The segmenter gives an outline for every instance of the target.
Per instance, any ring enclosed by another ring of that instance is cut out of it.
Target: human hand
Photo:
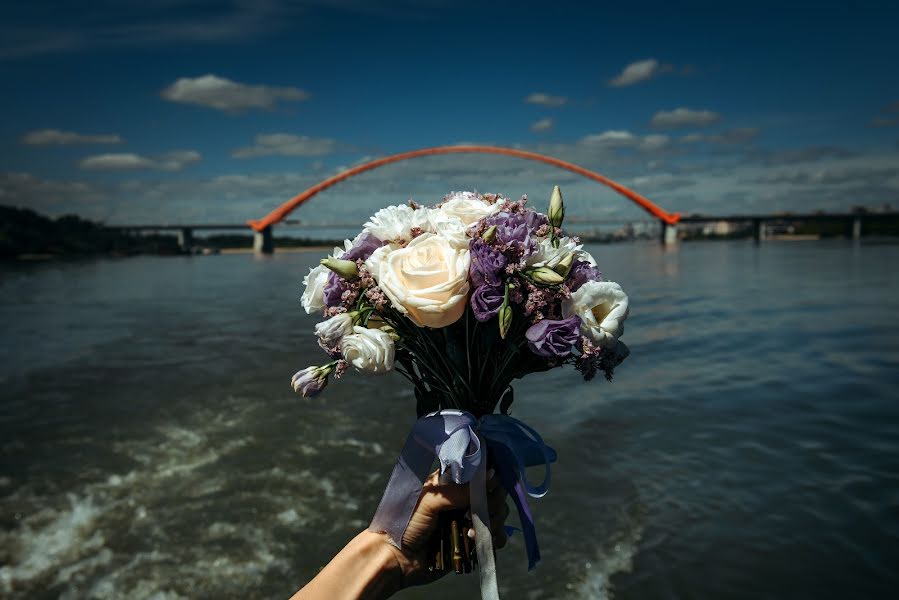
[[[438,529],[438,516],[443,512],[468,508],[470,501],[468,484],[459,485],[454,483],[442,484],[438,483],[438,472],[434,471],[429,477],[423,486],[418,502],[403,536],[401,549],[387,543],[394,554],[398,568],[402,575],[402,588],[430,583],[444,576],[449,570],[433,570],[429,569],[431,557],[428,556],[429,541]],[[491,532],[495,549],[503,548],[508,540],[503,525],[510,512],[507,502],[507,493],[491,469],[488,473],[487,488],[487,497]]]

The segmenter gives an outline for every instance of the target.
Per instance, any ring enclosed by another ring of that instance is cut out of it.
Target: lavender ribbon
[[[556,461],[557,456],[555,451],[544,443],[540,435],[534,430],[522,422],[506,415],[491,414],[482,417],[480,431],[486,440],[489,452],[494,456],[496,474],[514,502],[519,515],[527,553],[529,571],[541,560],[534,522],[527,500],[527,495],[540,499],[548,492],[550,485],[550,464]],[[531,484],[527,476],[526,467],[544,465],[544,477],[542,483],[538,485]]]
[[[440,482],[469,483],[471,512],[476,536],[475,543],[479,564],[481,594],[483,600],[499,600],[486,494],[486,462],[482,448],[484,441],[496,457],[496,470],[501,482],[513,498],[520,515],[531,569],[540,560],[533,521],[524,492],[537,498],[545,495],[549,486],[549,463],[555,460],[555,452],[546,446],[535,431],[516,419],[501,415],[487,415],[479,423],[470,412],[447,409],[426,415],[416,422],[405,444],[368,530],[386,533],[391,543],[402,549],[402,539],[436,455],[440,461]],[[545,480],[538,486],[531,485],[524,472],[525,466],[545,465]]]

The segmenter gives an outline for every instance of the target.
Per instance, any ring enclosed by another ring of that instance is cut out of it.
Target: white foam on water
[[[135,461],[131,471],[88,473],[63,504],[26,484],[4,498],[4,506],[54,506],[23,516],[16,528],[0,532],[0,591],[0,597],[26,598],[50,585],[59,587],[62,600],[88,599],[101,600],[182,600],[186,597],[202,597],[226,580],[241,589],[259,588],[274,573],[290,573],[293,548],[279,536],[277,524],[299,531],[322,518],[322,498],[330,508],[341,505],[357,509],[356,499],[340,483],[302,468],[273,468],[242,475],[260,483],[245,493],[273,510],[268,517],[259,516],[258,526],[248,527],[248,521],[220,519],[199,527],[199,547],[167,546],[168,528],[180,522],[170,503],[174,493],[201,499],[229,487],[228,474],[215,463],[254,442],[239,418],[229,420],[207,415],[193,415],[189,422],[162,425],[143,438],[124,438],[111,442],[114,451]],[[106,541],[129,532],[143,536],[152,546],[124,555]],[[381,454],[384,448],[352,439],[334,444],[361,454]],[[202,540],[228,540],[217,553],[202,549]],[[298,496],[276,492],[284,483],[310,491]],[[209,507],[221,501],[211,497]]]
[[[45,509],[25,518],[18,529],[7,533],[0,534],[0,542],[12,555],[12,564],[0,568],[0,588],[5,592],[11,592],[17,583],[30,581],[64,565],[76,564],[79,557],[97,555],[103,548],[105,541],[101,532],[95,530],[95,520],[103,512],[91,496],[80,498],[72,494],[68,494],[69,508],[58,511]],[[63,569],[70,576],[78,569],[70,566]]]
[[[635,523],[630,531],[622,532],[621,536],[608,545],[601,547],[593,559],[583,563],[584,575],[580,585],[570,584],[570,588],[577,598],[596,600],[613,600],[614,594],[610,579],[614,574],[630,572],[634,558],[638,552],[639,544],[643,531],[643,526]]]

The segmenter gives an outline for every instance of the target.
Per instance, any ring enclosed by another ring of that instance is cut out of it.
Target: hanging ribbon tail
[[[487,415],[481,419],[481,432],[487,441],[488,448],[495,460],[495,468],[501,483],[514,502],[519,516],[527,554],[529,571],[541,560],[534,521],[526,496],[541,497],[547,493],[550,483],[550,464],[556,461],[557,455],[554,450],[545,444],[537,432],[522,422],[506,415]],[[544,482],[535,486],[528,481],[525,467],[544,466]]]
[[[533,517],[527,501],[527,496],[518,474],[515,458],[510,449],[505,445],[488,441],[488,448],[495,461],[495,470],[500,482],[514,502],[518,513],[525,544],[528,560],[528,570],[533,570],[540,560],[540,554]]]

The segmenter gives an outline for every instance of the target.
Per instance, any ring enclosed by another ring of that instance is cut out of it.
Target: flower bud
[[[549,209],[547,216],[552,227],[561,227],[564,217],[565,212],[562,195],[559,186],[554,186],[551,197]]]
[[[328,376],[334,368],[331,366],[318,367],[312,366],[299,371],[293,376],[291,384],[295,392],[300,394],[304,397],[312,397],[317,395],[327,386],[328,380]]]
[[[525,275],[531,279],[535,284],[545,286],[551,286],[560,284],[564,281],[564,277],[547,267],[539,267],[537,268],[525,271]]]
[[[563,278],[567,277],[573,264],[574,258],[574,253],[569,253],[552,269]]]
[[[506,336],[507,335],[511,325],[513,315],[511,306],[506,302],[500,309],[498,313],[498,320],[500,335],[503,340]]]
[[[321,259],[320,264],[329,269],[336,274],[345,279],[352,279],[358,276],[358,267],[354,261],[332,258]]]
[[[493,225],[488,228],[481,236],[487,243],[493,242],[496,236],[497,226]]]

